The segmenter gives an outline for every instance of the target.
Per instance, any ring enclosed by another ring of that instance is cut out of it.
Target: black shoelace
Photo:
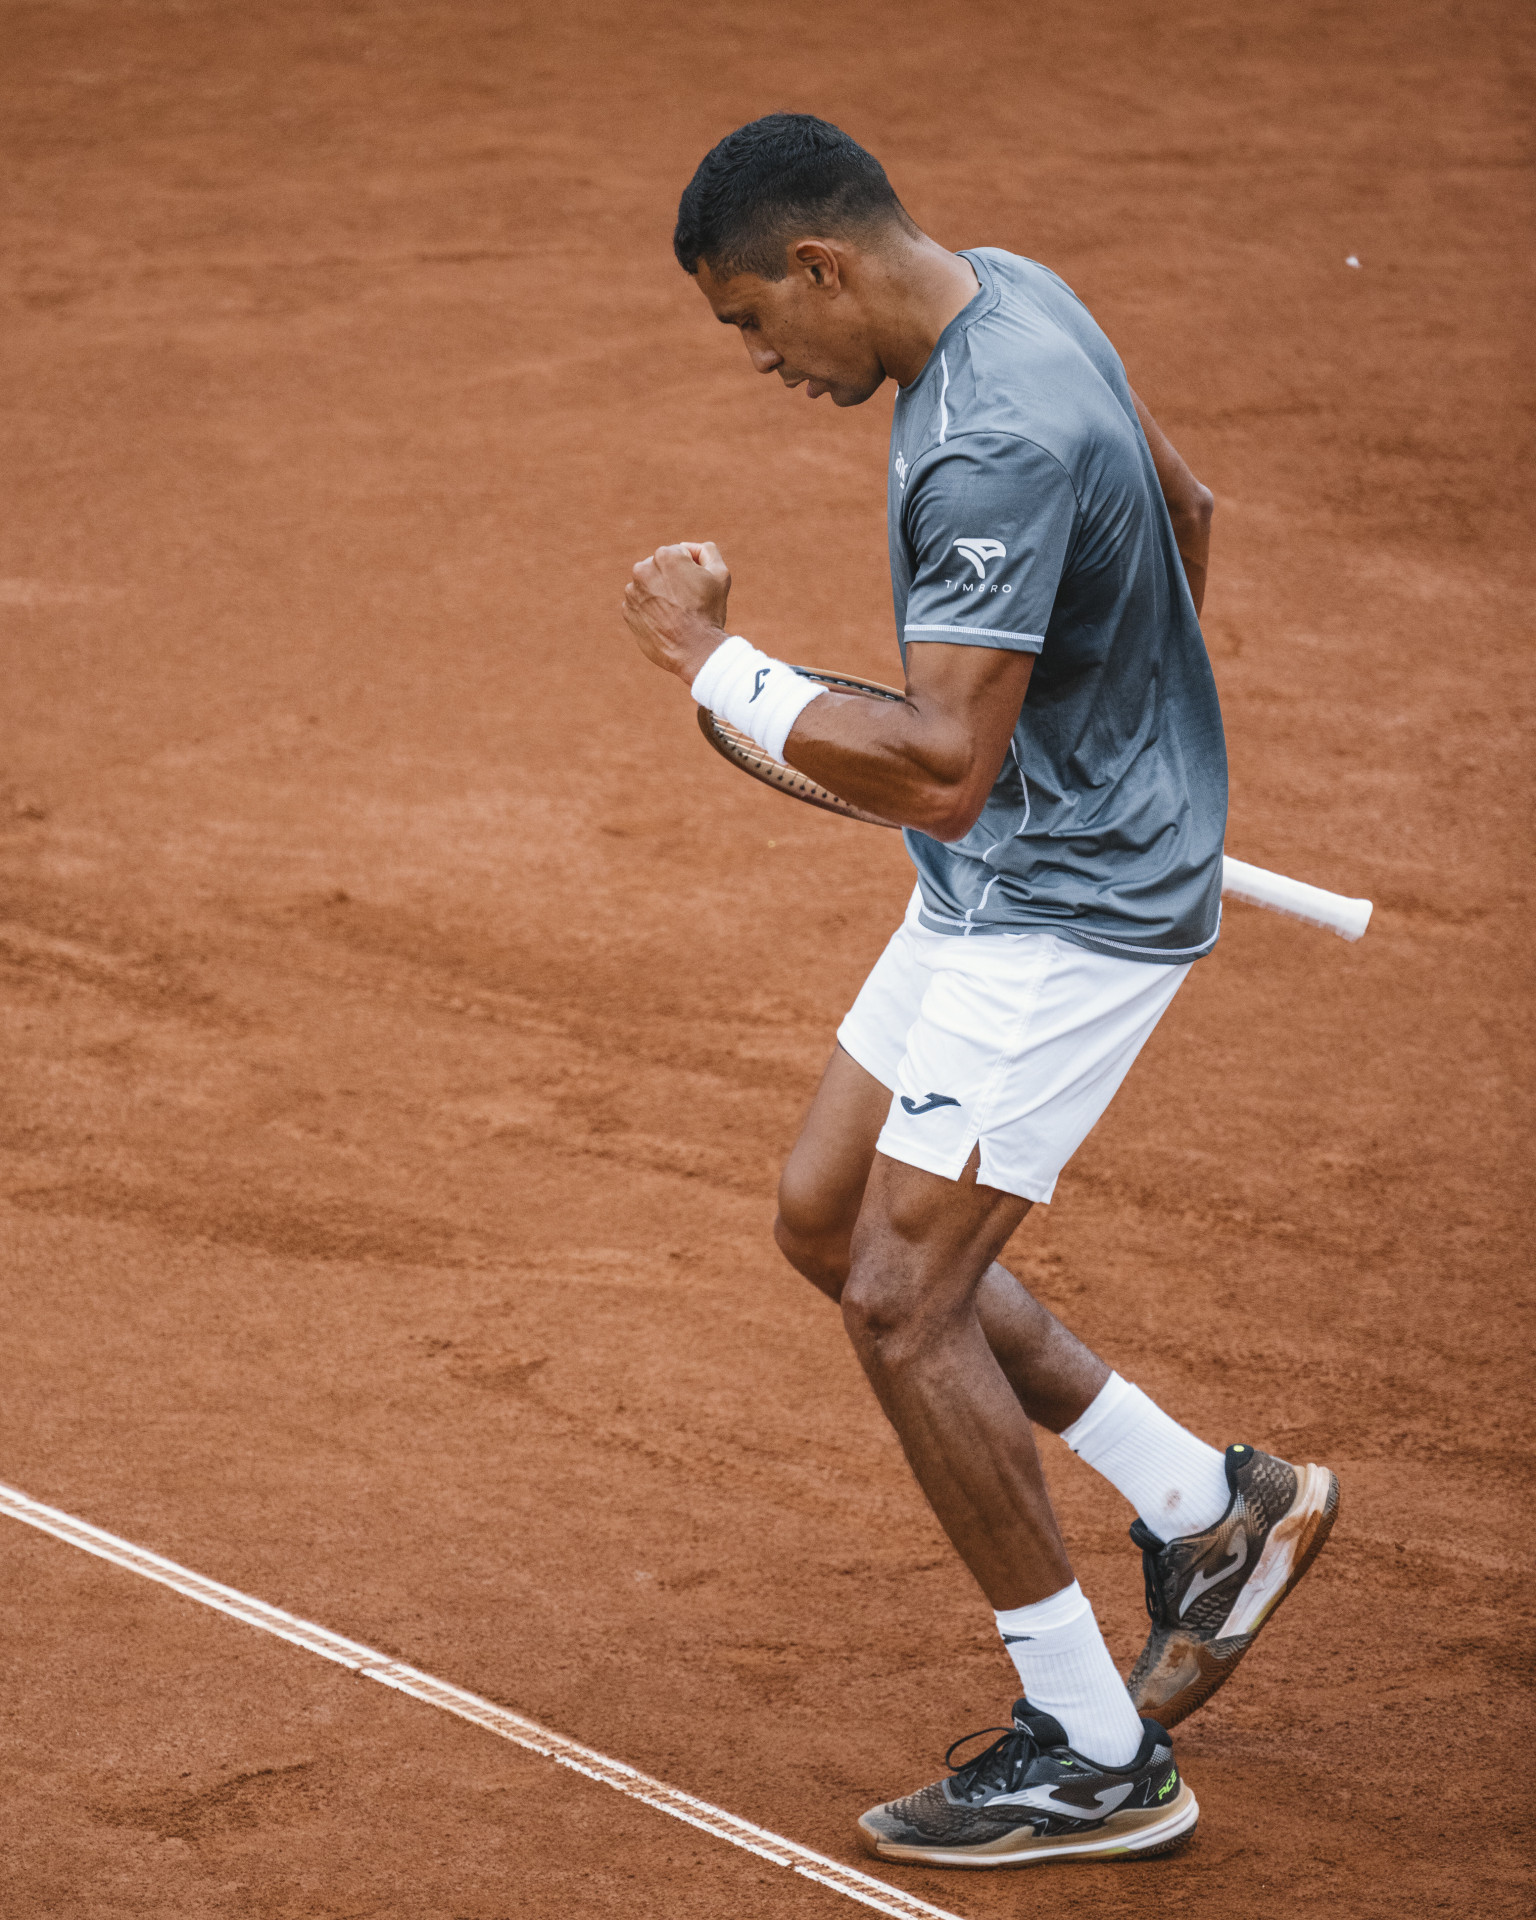
[[[1163,1617],[1166,1610],[1163,1599],[1158,1563],[1165,1546],[1139,1519],[1130,1528],[1131,1539],[1142,1551],[1146,1608],[1153,1625],[1158,1626],[1168,1624]]]
[[[1034,1736],[1028,1729],[989,1727],[961,1737],[947,1749],[944,1760],[954,1777],[957,1791],[968,1798],[977,1792],[1014,1792],[1021,1786],[1029,1767],[1041,1750]],[[991,1733],[1001,1734],[1001,1738],[966,1762],[956,1765],[951,1759],[955,1751],[971,1741]]]

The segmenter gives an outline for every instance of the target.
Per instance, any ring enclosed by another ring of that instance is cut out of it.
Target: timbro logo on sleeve
[[[979,577],[985,578],[986,564],[991,559],[1006,557],[1006,548],[1003,543],[994,539],[963,538],[954,541],[953,546],[965,556],[975,568]]]
[[[959,583],[963,592],[986,591],[986,569],[989,562],[1006,557],[1007,547],[999,540],[988,538],[960,538],[952,542],[953,547],[974,567],[980,586],[965,579]],[[990,592],[1011,593],[1011,585],[992,585]],[[957,582],[946,581],[946,586],[953,587]]]

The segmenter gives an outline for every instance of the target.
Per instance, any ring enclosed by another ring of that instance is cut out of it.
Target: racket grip
[[[1334,932],[1350,942],[1357,941],[1365,932],[1373,912],[1371,900],[1347,897],[1223,856],[1223,895],[1267,908]]]

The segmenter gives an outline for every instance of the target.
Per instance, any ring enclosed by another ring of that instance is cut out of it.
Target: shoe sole
[[[1171,1855],[1191,1839],[1199,1819],[1199,1806],[1188,1784],[1181,1781],[1181,1791],[1169,1808],[1148,1813],[1112,1815],[1108,1821],[1078,1838],[1068,1835],[1038,1836],[1029,1827],[972,1848],[899,1843],[883,1837],[862,1818],[856,1823],[859,1840],[865,1851],[883,1860],[933,1866],[978,1869],[1023,1866],[1075,1859],[1150,1858]]]
[[[1253,1574],[1241,1589],[1221,1638],[1190,1647],[1198,1669],[1196,1676],[1170,1698],[1159,1703],[1137,1698],[1136,1707],[1170,1730],[1204,1704],[1230,1678],[1264,1626],[1302,1578],[1325,1545],[1335,1523],[1339,1507],[1338,1478],[1326,1468],[1308,1464],[1291,1508],[1272,1530]]]

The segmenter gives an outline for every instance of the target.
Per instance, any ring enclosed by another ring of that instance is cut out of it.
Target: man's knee
[[[873,1375],[897,1373],[945,1344],[968,1321],[976,1321],[976,1291],[993,1257],[1029,1204],[999,1190],[978,1188],[974,1158],[961,1181],[947,1180],[887,1159],[878,1162],[852,1236],[848,1277],[841,1298],[846,1329],[867,1371]]]
[[[775,1241],[791,1265],[835,1302],[840,1298],[847,1275],[850,1226],[824,1192],[799,1178],[792,1162],[780,1180],[778,1212],[773,1226]]]
[[[835,1302],[840,1298],[846,1274],[846,1242],[841,1248],[834,1242],[805,1236],[788,1223],[781,1211],[775,1220],[773,1230],[775,1241],[789,1263],[803,1276]]]
[[[888,1376],[899,1374],[930,1348],[942,1324],[953,1311],[953,1304],[926,1280],[919,1261],[895,1260],[887,1248],[880,1253],[855,1251],[841,1296],[844,1324],[853,1345],[867,1371]]]

